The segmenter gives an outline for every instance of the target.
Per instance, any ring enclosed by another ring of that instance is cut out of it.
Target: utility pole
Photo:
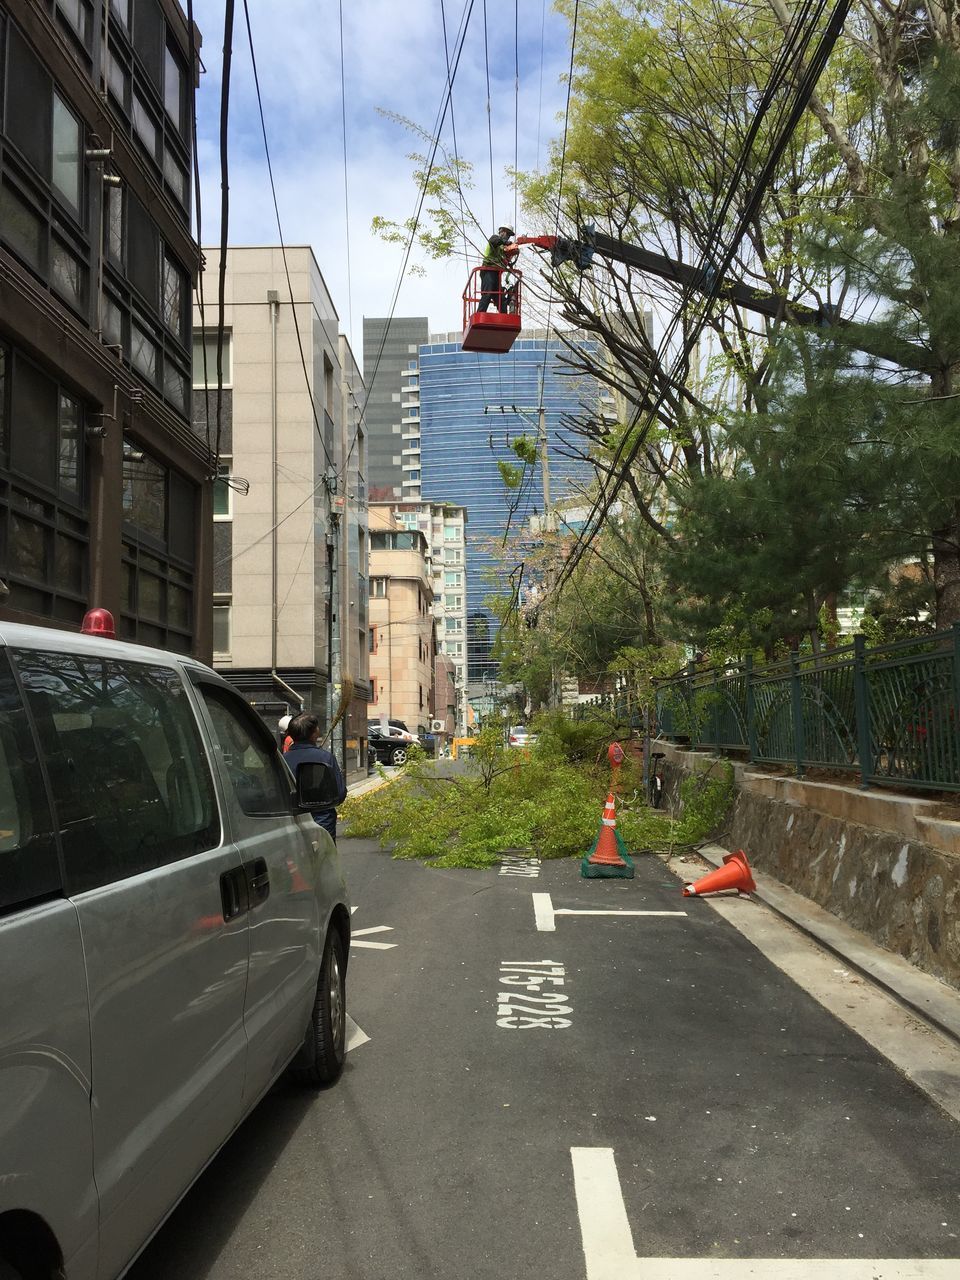
[[[543,498],[543,531],[554,532],[554,521],[551,497],[548,440],[546,422],[546,411],[544,405],[544,368],[541,364],[538,373],[539,398],[537,406],[498,405],[494,404],[484,405],[484,415],[495,411],[503,415],[510,413],[517,416],[535,428],[538,454],[540,463]]]

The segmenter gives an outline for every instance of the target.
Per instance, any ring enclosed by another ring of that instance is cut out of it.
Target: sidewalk
[[[391,782],[400,774],[401,770],[390,767],[386,767],[387,778],[383,779],[377,771],[363,778],[347,784],[348,797],[358,796],[374,790]]]
[[[755,897],[853,968],[863,974],[917,1015],[960,1044],[960,992],[918,969],[903,958],[876,945],[865,936],[808,899],[751,866],[756,886]],[[718,867],[729,851],[715,844],[706,844],[696,851],[712,867]]]

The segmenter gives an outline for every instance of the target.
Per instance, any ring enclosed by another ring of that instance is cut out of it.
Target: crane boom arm
[[[934,364],[932,354],[921,346],[901,340],[872,326],[845,319],[829,308],[815,308],[733,281],[723,281],[715,294],[720,299],[772,319],[783,319],[787,313],[792,323],[823,328],[839,325],[862,352],[912,370],[928,372]],[[584,227],[580,241],[553,235],[515,237],[517,245],[528,245],[549,251],[554,266],[573,261],[582,271],[590,266],[595,254],[655,276],[704,293],[714,288],[715,274],[710,267],[696,267]]]

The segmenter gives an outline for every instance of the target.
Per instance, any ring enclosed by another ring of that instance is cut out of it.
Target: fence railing
[[[960,623],[927,638],[903,640],[868,650],[860,635],[851,645],[814,655],[798,655],[761,667],[748,661],[721,669],[701,670],[692,663],[678,676],[656,683],[656,727],[662,736],[703,748],[745,751],[751,761],[788,764],[801,776],[807,768],[822,767],[858,774],[862,785],[905,784],[915,788],[960,791]],[[577,718],[602,708],[635,727],[642,727],[642,712],[616,695],[583,704]]]

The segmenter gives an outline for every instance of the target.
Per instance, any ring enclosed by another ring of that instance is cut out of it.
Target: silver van
[[[288,1066],[309,1086],[330,1083],[340,1074],[345,1054],[345,973],[351,932],[348,898],[334,842],[309,814],[332,798],[331,781],[323,765],[303,766],[295,783],[266,726],[237,692],[211,670],[188,658],[108,639],[0,623],[0,1280],[112,1280],[123,1273],[218,1149]]]

